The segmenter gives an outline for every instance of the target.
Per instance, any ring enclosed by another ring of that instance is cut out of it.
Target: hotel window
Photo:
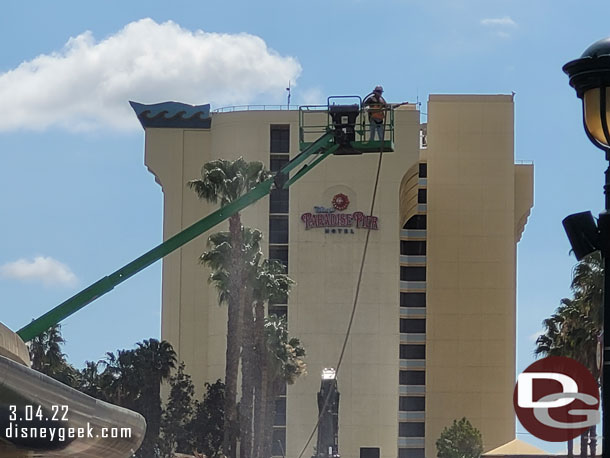
[[[427,201],[427,189],[425,188],[421,188],[419,189],[418,190],[418,203],[426,203]]]
[[[400,319],[400,333],[426,333],[426,319]]]
[[[400,359],[425,359],[425,345],[401,344],[399,352]]]
[[[278,317],[283,317],[287,319],[288,317],[288,309],[286,305],[269,305],[268,311],[269,315],[275,315]]]
[[[290,135],[290,125],[270,125],[270,153],[289,153]]]
[[[426,255],[426,241],[411,241],[401,240],[400,245],[400,249],[401,255],[420,255],[418,256]]]
[[[426,229],[426,224],[427,220],[426,215],[414,215],[407,221],[403,227],[403,229]]]
[[[419,177],[422,178],[426,178],[427,176],[427,163],[419,163]]]
[[[399,385],[425,385],[425,371],[399,371]]]
[[[286,305],[288,301],[288,297],[287,294],[279,293],[274,293],[276,294],[272,294],[269,298],[269,303],[272,305]],[[273,248],[274,246],[273,245],[269,248]]]
[[[269,247],[269,259],[273,259],[278,260],[283,263],[287,270],[288,267],[288,246],[281,246],[273,245]]]
[[[271,305],[286,305],[288,301],[288,297],[287,294],[281,294],[277,293],[279,294],[273,294],[269,299],[270,306]]]
[[[426,267],[400,266],[400,281],[426,281]]]
[[[360,458],[379,458],[380,456],[380,448],[378,447],[360,447]]]
[[[269,242],[275,244],[275,243],[282,244],[288,244],[288,215],[284,216],[271,216],[269,220]]]
[[[399,437],[425,437],[425,424],[422,422],[409,422],[405,423],[399,423]]]
[[[426,307],[426,293],[420,292],[400,292],[400,307]]]
[[[399,398],[399,411],[418,412],[425,411],[425,397],[406,397],[404,396]]]
[[[273,436],[272,441],[273,439],[272,450],[272,456],[278,456],[283,457],[285,456],[286,436],[286,428],[274,428],[273,432]]]
[[[425,458],[425,449],[421,448],[401,448],[400,450],[399,448],[399,453],[398,458]]]
[[[274,425],[279,426],[286,426],[286,397],[282,397],[275,400],[276,412],[274,421]]]
[[[288,189],[275,189],[270,192],[270,213],[288,213],[289,207],[289,193]]]
[[[272,172],[276,172],[280,170],[289,162],[289,158],[287,154],[284,154],[280,155],[272,155],[270,161],[270,169]]]

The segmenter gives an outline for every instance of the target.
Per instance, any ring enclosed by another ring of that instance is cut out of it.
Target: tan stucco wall
[[[430,96],[428,126],[428,248],[426,390],[426,450],[435,450],[435,442],[443,428],[455,418],[467,417],[482,433],[485,451],[514,439],[514,414],[512,404],[515,364],[516,224],[531,206],[531,186],[519,192],[519,206],[515,202],[515,182],[527,186],[528,168],[519,169],[524,173],[515,178],[514,152],[513,101],[511,96]]]
[[[521,163],[515,165],[515,241],[518,242],[521,238],[528,218],[530,214],[533,203],[534,185],[534,175],[533,164],[529,163]]]

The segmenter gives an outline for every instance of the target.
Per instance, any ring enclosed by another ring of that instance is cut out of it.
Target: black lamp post
[[[586,134],[593,144],[605,152],[606,159],[610,162],[610,38],[605,38],[595,43],[585,50],[581,57],[564,65],[563,70],[570,78],[570,85],[575,88],[577,95],[583,102],[583,120]],[[610,165],[605,173],[605,210],[601,213],[596,227],[590,214],[579,213],[565,219],[564,224],[578,260],[587,254],[600,249],[604,260],[604,293],[603,314],[604,318],[603,335],[610,337]],[[601,372],[602,382],[603,453],[603,458],[610,458],[610,338],[604,338],[602,358],[603,364]]]

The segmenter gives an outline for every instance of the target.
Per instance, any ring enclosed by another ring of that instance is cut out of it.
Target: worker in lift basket
[[[364,107],[368,110],[368,116],[370,124],[370,141],[374,141],[376,134],[380,141],[383,141],[385,114],[387,107],[387,103],[382,95],[383,91],[383,87],[379,85],[375,87],[372,93],[365,98],[363,102]]]

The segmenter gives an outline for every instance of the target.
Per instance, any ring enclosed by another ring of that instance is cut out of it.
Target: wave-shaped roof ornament
[[[207,129],[211,127],[210,104],[200,105],[190,105],[178,102],[171,101],[154,104],[141,104],[130,100],[130,104],[134,110],[143,128],[153,127],[162,128],[203,128]]]

